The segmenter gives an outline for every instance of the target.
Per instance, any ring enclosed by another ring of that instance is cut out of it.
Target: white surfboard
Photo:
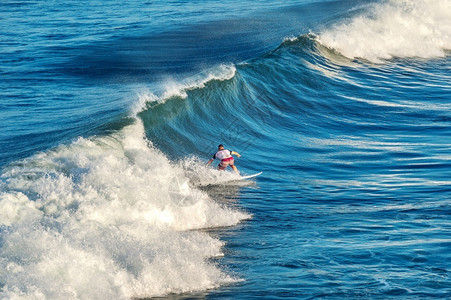
[[[254,174],[245,176],[241,176],[238,178],[233,180],[244,180],[256,177],[260,175],[261,174],[263,173],[261,172]]]
[[[204,182],[198,185],[200,186],[219,185],[233,185],[234,182],[243,181],[247,180],[248,179],[254,178],[262,174],[262,172],[260,172],[255,174],[243,176],[236,175],[232,177],[217,179],[213,181],[208,182]]]

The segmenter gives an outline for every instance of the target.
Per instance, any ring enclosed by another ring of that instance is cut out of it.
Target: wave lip
[[[398,57],[402,58],[406,57],[435,58],[444,57],[447,50],[451,50],[451,1],[447,0],[428,1],[424,0],[392,0],[381,3],[369,5],[366,9],[366,13],[356,15],[346,22],[337,25],[319,34],[318,41],[326,47],[334,49],[350,59],[360,58],[375,62]]]
[[[164,82],[159,84],[155,91],[150,91],[146,89],[137,94],[139,100],[131,110],[132,116],[134,117],[138,114],[146,109],[147,105],[156,103],[157,104],[164,103],[168,98],[177,97],[184,99],[188,97],[187,91],[202,88],[209,82],[214,80],[223,81],[232,79],[236,73],[236,66],[232,64],[221,64],[219,65],[208,69],[202,72],[200,72],[181,81],[176,81],[172,78],[166,78]]]

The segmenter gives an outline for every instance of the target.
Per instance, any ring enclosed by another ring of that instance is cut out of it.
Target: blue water
[[[0,297],[7,299],[124,299],[157,297],[225,299],[276,298],[309,299],[426,299],[451,297],[451,154],[451,23],[451,1],[284,1],[283,5],[268,1],[143,1],[139,3],[118,1],[92,1],[88,4],[56,1],[3,1],[0,5],[0,116],[3,127],[0,138]],[[205,165],[219,143],[243,155],[235,163],[243,175],[264,171],[254,181],[218,183],[234,175]]]

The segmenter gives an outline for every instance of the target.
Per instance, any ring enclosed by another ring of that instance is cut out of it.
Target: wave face
[[[173,160],[182,160],[187,155],[209,158],[216,144],[221,143],[243,155],[236,165],[245,173],[264,172],[258,179],[259,190],[244,191],[242,197],[253,216],[254,225],[247,229],[233,249],[243,252],[225,260],[243,272],[251,282],[241,287],[230,287],[211,293],[212,297],[252,297],[257,294],[268,300],[283,295],[299,299],[314,297],[338,298],[449,297],[449,278],[441,277],[449,259],[449,225],[447,208],[450,197],[450,162],[448,153],[450,129],[450,80],[448,56],[425,59],[411,58],[409,53],[390,60],[377,55],[377,65],[368,61],[373,58],[351,59],[323,42],[321,34],[308,34],[286,39],[279,47],[262,56],[223,70],[223,75],[199,87],[195,85],[188,89],[183,83],[177,92],[161,101],[150,101],[139,115],[145,125],[147,136]],[[432,287],[427,283],[439,277],[437,285]],[[231,68],[236,73],[230,79]],[[418,271],[424,276],[419,280]]]
[[[238,298],[330,298],[450,298],[449,287],[449,214],[451,177],[450,148],[450,88],[449,1],[402,1],[336,1],[291,3],[281,6],[262,1],[255,12],[227,1],[206,3],[202,14],[185,14],[199,6],[194,1],[178,7],[174,3],[156,2],[154,19],[149,20],[147,4],[124,4],[123,9],[105,17],[106,4],[96,3],[86,18],[83,7],[75,5],[70,12],[86,31],[63,27],[50,42],[38,32],[28,32],[41,43],[30,47],[32,63],[23,67],[24,53],[13,48],[3,84],[14,83],[5,96],[22,109],[2,103],[9,132],[0,136],[5,149],[0,180],[0,299],[133,299],[179,294],[183,297]],[[263,171],[255,183],[204,187],[210,182],[234,176],[204,165],[220,142],[243,155],[236,163],[243,175]],[[36,8],[9,3],[9,17],[29,9],[37,15],[30,24],[20,23],[19,31],[46,20],[39,12],[51,5],[47,3]],[[40,29],[46,32],[59,28],[57,20]],[[60,6],[53,8],[58,16],[68,16]],[[107,30],[111,27],[126,29],[114,34]],[[8,116],[21,116],[16,125]],[[61,128],[54,130],[51,126],[62,120]],[[167,19],[160,15],[170,7]],[[195,25],[182,27],[176,21]],[[33,120],[23,117],[35,112]]]

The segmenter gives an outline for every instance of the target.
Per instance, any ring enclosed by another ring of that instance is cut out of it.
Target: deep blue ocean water
[[[451,0],[332,1],[184,1],[90,1],[4,1],[0,4],[0,117],[3,126],[0,137],[0,299],[142,299],[154,297],[216,299],[288,298],[295,299],[451,299]],[[219,143],[243,155],[235,161],[242,175],[263,171],[255,180],[224,182],[235,175],[205,165]]]

